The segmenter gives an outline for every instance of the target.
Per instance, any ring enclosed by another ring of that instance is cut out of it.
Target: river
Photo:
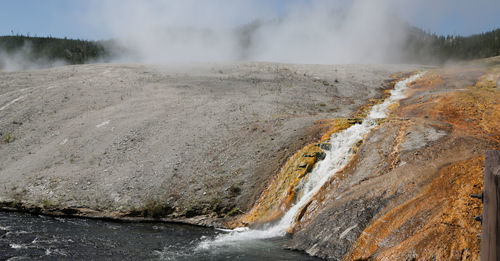
[[[167,260],[318,260],[303,253],[284,249],[283,244],[287,238],[280,238],[246,241],[220,248],[201,249],[197,246],[204,240],[209,240],[225,232],[207,228],[186,225],[158,223],[133,223],[113,222],[89,219],[51,217],[18,213],[0,212],[0,260]]]

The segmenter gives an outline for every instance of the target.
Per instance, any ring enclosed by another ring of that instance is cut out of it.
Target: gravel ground
[[[170,66],[120,65],[106,64],[69,66],[33,71],[0,73],[0,202],[23,202],[49,207],[83,207],[101,211],[127,211],[161,206],[163,213],[174,217],[190,217],[212,213],[222,217],[229,212],[237,213],[247,211],[286,159],[305,144],[319,137],[319,129],[313,127],[316,120],[350,116],[369,99],[381,96],[385,81],[394,73],[411,71],[416,67],[396,65],[292,65],[265,63],[239,63],[235,64],[206,64]]]

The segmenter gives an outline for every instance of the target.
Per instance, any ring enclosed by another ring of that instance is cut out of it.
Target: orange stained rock
[[[298,186],[307,179],[307,175],[312,169],[318,160],[318,156],[312,156],[323,151],[315,144],[310,144],[301,149],[288,160],[257,201],[253,208],[239,219],[228,225],[228,227],[234,227],[244,225],[264,223],[274,220],[282,216],[295,200],[297,196]],[[390,91],[398,81],[409,75],[399,74],[391,77],[392,79],[389,85],[390,89],[384,90],[383,98],[379,99],[370,99],[368,103],[360,107],[353,118],[339,118],[328,120],[320,120],[316,122],[319,127],[326,130],[325,134],[321,138],[320,142],[327,142],[330,138],[332,134],[346,129],[353,125],[362,121],[373,106],[383,102],[386,98],[390,96]]]
[[[484,138],[492,140],[496,142],[500,142],[500,89],[495,87],[492,83],[492,80],[484,80],[493,78],[489,74],[485,74],[477,82],[475,86],[471,86],[463,89],[430,95],[423,101],[410,104],[400,109],[398,115],[402,117],[423,117],[442,122],[447,123],[453,126],[455,132]]]
[[[323,151],[315,144],[311,144],[306,146],[293,155],[285,164],[277,175],[266,189],[261,195],[252,209],[236,221],[228,225],[228,227],[234,227],[243,225],[265,223],[276,219],[282,216],[295,200],[297,195],[298,186],[307,179],[307,175],[313,168],[318,160],[317,154]],[[329,120],[320,120],[316,122],[319,127],[326,130],[325,134],[321,137],[320,142],[327,142],[330,138],[332,134],[344,130],[357,123],[361,123],[371,108],[375,105],[383,102],[390,94],[390,90],[385,90],[383,99],[370,99],[368,103],[360,107],[353,118],[337,118]],[[406,75],[394,75],[390,84],[391,90],[401,78]]]
[[[471,68],[461,67],[459,68],[445,68],[432,70],[426,72],[424,76],[409,84],[408,83],[409,89],[406,93],[410,96],[416,93],[430,90],[434,90],[442,88],[445,84],[449,83],[453,83],[460,79],[465,75],[469,75],[470,77],[474,77],[474,75],[478,75],[478,77],[483,74],[485,70],[480,68]]]
[[[378,99],[369,99],[369,101],[367,104],[363,105],[359,108],[358,109],[353,118],[358,118],[363,119],[367,117],[373,106],[383,103],[391,94],[391,91],[397,83],[398,82],[417,73],[418,72],[410,72],[412,73],[402,74],[403,73],[392,75],[389,84],[389,88],[384,90],[383,93],[383,97]]]
[[[432,72],[427,72],[424,76],[409,84],[410,89],[411,88],[416,88],[414,87],[421,88],[433,88],[437,86],[439,86],[443,84],[443,78],[442,74],[438,73],[438,71],[430,71]]]
[[[475,87],[480,88],[484,88],[491,89],[497,87],[497,83],[499,79],[500,75],[500,68],[490,68],[487,73],[480,77],[475,85]]]
[[[437,177],[418,195],[414,198],[388,212],[365,229],[344,260],[364,260],[368,259],[385,260],[479,260],[479,239],[477,235],[481,232],[481,224],[473,219],[481,213],[481,204],[479,200],[473,199],[469,195],[473,193],[480,193],[482,189],[482,182],[484,158],[476,157],[447,166],[441,169]]]
[[[404,78],[408,77],[417,72],[413,72],[409,74],[396,74],[391,76],[391,80],[389,84],[389,88],[383,91],[383,97],[379,99],[369,99],[368,103],[365,104],[359,107],[357,111],[352,118],[338,118],[327,120],[330,126],[328,130],[321,138],[322,142],[328,141],[333,133],[336,133],[346,129],[355,124],[366,118],[372,107],[378,104],[384,103],[382,102],[391,95],[391,91],[394,87],[396,83]]]
[[[354,169],[360,158],[358,154],[354,154],[347,165],[332,176],[311,199],[300,211],[298,215],[297,219],[293,225],[288,231],[289,233],[293,233],[300,230],[309,224],[317,215],[321,210],[325,203],[330,200],[335,200],[330,197],[332,196],[331,192],[336,190],[341,182],[348,176],[345,174]]]
[[[370,112],[372,107],[375,105],[383,103],[386,98],[390,96],[391,92],[389,91],[391,91],[389,88],[388,90],[384,90],[384,94],[383,98],[379,99],[369,99],[368,103],[360,107],[356,113],[355,112],[354,118],[359,118],[363,119],[367,117]],[[394,84],[391,84],[391,86],[394,86]]]
[[[351,118],[353,119],[343,118],[334,118],[336,119],[329,120],[330,129],[321,137],[321,142],[325,142],[329,141],[332,134],[342,131],[348,128],[358,122],[362,120],[363,119],[359,119]]]
[[[273,179],[271,183],[262,194],[252,209],[235,223],[229,226],[234,226],[268,222],[281,217],[294,201],[297,195],[296,192],[297,186],[307,178],[307,174],[312,170],[323,151],[318,146],[318,144],[310,144],[300,150],[291,157],[281,169],[278,175]]]
[[[481,209],[480,201],[470,198],[469,194],[482,192],[484,158],[475,157],[468,160],[453,163],[441,169],[434,180],[415,197],[390,210],[378,219],[373,221],[363,232],[344,259],[349,260],[364,260],[368,259],[385,260],[479,260],[479,243],[480,223],[474,220],[474,216],[480,215]],[[500,148],[500,92],[496,84],[498,80],[500,69],[495,68],[483,71],[480,77],[477,69],[442,69],[430,73],[412,85],[412,97],[402,106],[396,109],[395,113],[400,117],[407,118],[417,117],[448,124],[454,136],[470,136],[491,141],[497,149]],[[464,72],[475,77],[476,81],[473,86],[460,88],[458,80]],[[416,96],[423,93],[426,95]]]

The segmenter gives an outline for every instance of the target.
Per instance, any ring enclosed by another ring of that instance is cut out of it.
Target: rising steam
[[[100,28],[106,28],[116,38],[121,50],[128,50],[120,54],[118,60],[151,63],[196,62],[227,62],[244,60],[301,63],[374,63],[397,62],[405,39],[404,23],[396,20],[388,1],[357,0],[353,1],[296,1],[287,5],[285,14],[273,14],[269,2],[241,0],[230,1],[218,0],[205,1],[185,0],[181,1],[169,0],[164,1],[158,0],[137,1],[129,0],[109,0],[107,1],[94,1],[92,11],[89,20],[96,22]]]
[[[49,59],[48,57],[38,56],[34,55],[32,46],[29,42],[25,42],[23,46],[18,49],[12,51],[8,51],[0,49],[0,71],[12,71],[29,70],[52,67],[61,66],[66,64],[64,61],[56,59]]]

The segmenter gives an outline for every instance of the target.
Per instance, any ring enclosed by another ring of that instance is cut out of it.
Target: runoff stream
[[[231,230],[217,230],[186,225],[155,223],[128,223],[110,222],[98,220],[50,217],[16,213],[0,212],[0,260],[94,260],[98,259],[115,260],[317,260],[303,253],[284,249],[283,245],[287,240],[286,230],[291,227],[299,211],[320,189],[325,182],[348,163],[352,155],[351,147],[377,125],[377,120],[386,117],[389,106],[403,97],[408,84],[423,75],[420,73],[398,82],[388,98],[383,103],[374,106],[366,119],[360,124],[356,124],[341,132],[333,134],[330,140],[331,150],[326,152],[326,158],[319,162],[313,170],[303,182],[302,190],[295,203],[279,220],[256,229],[238,228]]]

